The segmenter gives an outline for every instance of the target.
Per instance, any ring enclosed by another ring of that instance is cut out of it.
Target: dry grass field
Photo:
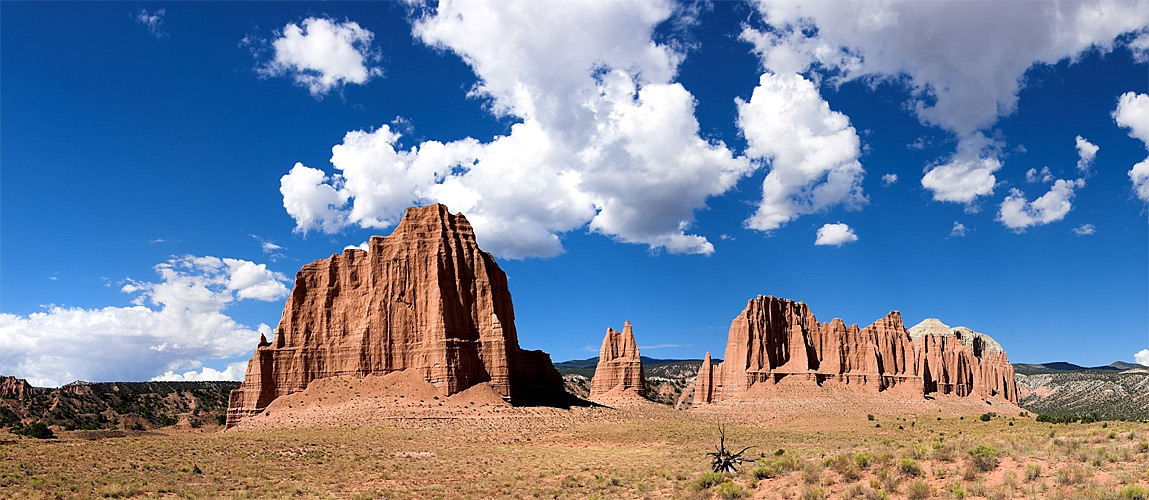
[[[39,440],[0,435],[0,499],[149,498],[228,499],[259,498],[405,499],[410,498],[623,498],[914,499],[937,498],[1145,499],[1149,483],[1149,424],[1122,422],[1043,424],[1006,407],[943,399],[901,405],[839,397],[818,399],[780,398],[769,404],[720,404],[684,412],[641,401],[619,401],[616,408],[513,408],[474,393],[439,399],[395,397],[369,389],[371,382],[335,381],[287,398],[239,428],[170,429],[165,432],[60,431],[56,440]],[[708,453],[718,444],[717,421],[726,421],[727,448],[753,447],[746,454],[758,460],[734,474],[710,474]],[[980,413],[997,413],[983,422]]]

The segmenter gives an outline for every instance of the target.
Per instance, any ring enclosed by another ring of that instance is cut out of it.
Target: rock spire
[[[1017,390],[1012,367],[1000,345],[988,336],[961,327],[952,329],[937,320],[927,320],[907,331],[899,312],[894,311],[865,328],[846,324],[838,318],[820,324],[804,303],[770,296],[758,296],[732,321],[724,361],[710,371],[709,353],[696,379],[694,404],[715,402],[744,395],[754,388],[766,389],[777,384],[801,384],[813,387],[836,386],[872,392],[917,397],[935,393],[1001,399],[1017,404]]]
[[[272,341],[262,337],[248,366],[244,383],[230,395],[228,427],[261,410],[278,397],[304,390],[310,382],[323,377],[380,375],[402,370],[412,370],[447,396],[485,382],[507,400],[518,403],[562,396],[562,381],[546,353],[519,349],[512,303],[506,276],[491,256],[478,247],[473,229],[463,214],[451,214],[445,205],[437,204],[409,209],[390,237],[372,236],[366,250],[352,249],[306,265],[298,272]]]
[[[631,322],[626,321],[622,333],[608,327],[604,338],[589,397],[593,399],[612,391],[621,392],[631,392],[644,397],[646,393],[644,372],[639,351],[632,330]]]

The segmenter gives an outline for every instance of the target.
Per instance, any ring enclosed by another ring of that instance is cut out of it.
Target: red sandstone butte
[[[311,381],[324,377],[380,375],[410,369],[435,386],[442,395],[454,394],[480,383],[488,383],[501,397],[514,403],[544,400],[563,394],[563,382],[546,353],[519,349],[507,277],[492,257],[478,247],[472,226],[462,214],[451,214],[445,205],[436,204],[408,210],[390,237],[372,236],[366,251],[355,248],[306,265],[299,271],[272,341],[261,337],[240,388],[231,393],[227,421],[228,428],[237,425],[246,417],[260,412],[275,398],[304,390]]]
[[[646,393],[644,370],[632,330],[631,322],[626,321],[622,333],[609,327],[603,341],[589,396],[592,400],[609,392],[631,392],[644,397]]]
[[[710,403],[745,395],[753,388],[765,388],[782,382],[804,384],[814,387],[836,386],[872,392],[912,397],[937,393],[1001,399],[1017,404],[1018,396],[1013,369],[1000,345],[990,337],[961,327],[951,329],[935,319],[927,320],[907,331],[898,312],[894,311],[862,330],[856,325],[847,326],[838,318],[820,324],[804,303],[770,296],[758,296],[732,321],[723,363],[712,368],[708,352],[696,380],[693,403]]]
[[[0,397],[22,397],[25,395],[32,394],[33,390],[32,386],[24,379],[17,378],[13,376],[0,376]]]

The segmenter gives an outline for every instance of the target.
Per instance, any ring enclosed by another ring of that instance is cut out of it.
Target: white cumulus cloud
[[[1055,179],[1050,170],[1047,166],[1038,171],[1035,167],[1030,169],[1026,172],[1026,181],[1030,183],[1045,182],[1050,182]]]
[[[857,241],[858,237],[848,225],[843,223],[828,223],[817,229],[815,245],[830,246],[840,246],[846,243]]]
[[[22,377],[39,386],[58,386],[75,380],[106,381],[148,380],[164,373],[199,369],[205,360],[223,360],[250,352],[261,332],[270,333],[270,327],[260,324],[258,331],[239,324],[223,312],[230,303],[241,299],[274,300],[287,296],[284,276],[267,270],[264,265],[242,260],[211,257],[182,256],[154,267],[161,278],[158,282],[127,281],[120,290],[135,296],[132,306],[91,309],[53,306],[44,311],[24,316],[0,313],[0,373]]]
[[[1118,106],[1112,114],[1115,121],[1119,126],[1130,129],[1129,135],[1140,140],[1149,148],[1149,94],[1139,94],[1132,92],[1127,92],[1119,98]],[[1142,201],[1149,202],[1149,157],[1147,159],[1136,164],[1128,173],[1135,192]]]
[[[1149,4],[1143,1],[1015,2],[795,2],[786,0],[759,0],[756,4],[768,28],[747,27],[742,36],[753,43],[767,69],[775,73],[803,72],[815,67],[836,82],[863,78],[871,82],[885,81],[904,86],[911,96],[906,104],[924,124],[937,126],[953,133],[960,144],[952,160],[934,163],[923,178],[922,185],[933,192],[936,200],[968,204],[993,193],[996,172],[1001,165],[998,151],[982,149],[982,132],[1015,110],[1026,70],[1036,64],[1072,59],[1089,50],[1109,51],[1121,35],[1145,30],[1149,23]]]
[[[1073,229],[1074,234],[1080,236],[1091,235],[1096,233],[1096,228],[1092,223],[1087,223]]]
[[[1063,219],[1072,208],[1072,201],[1075,195],[1075,190],[1086,185],[1083,179],[1070,180],[1058,179],[1053,185],[1048,192],[1031,202],[1027,200],[1023,192],[1015,188],[1011,189],[1010,193],[1001,204],[997,219],[1007,227],[1017,232],[1021,232],[1031,226],[1048,224]]]
[[[309,17],[298,24],[288,23],[271,44],[274,52],[271,60],[264,63],[256,69],[262,74],[274,77],[288,75],[298,84],[307,88],[312,95],[319,97],[348,83],[365,84],[370,78],[382,75],[382,70],[373,64],[379,57],[370,46],[375,35],[355,22],[347,21],[340,23],[328,18]]]
[[[1081,175],[1086,175],[1090,174],[1095,157],[1099,150],[1099,146],[1096,145],[1079,135],[1075,138],[1076,143],[1076,147],[1079,157],[1077,164],[1077,168]]]
[[[1134,358],[1137,363],[1145,366],[1149,366],[1149,349],[1142,349],[1142,350],[1134,354]]]
[[[765,231],[776,229],[799,216],[816,212],[841,204],[853,209],[867,203],[860,184],[865,172],[858,159],[860,155],[860,139],[844,114],[831,110],[827,102],[822,99],[812,82],[797,74],[764,73],[748,102],[737,98],[738,116],[737,124],[748,143],[747,156],[764,159],[770,164],[770,170],[763,182],[763,196],[756,212],[745,224],[750,228]]]
[[[883,186],[887,187],[894,184],[898,181],[898,175],[893,173],[886,173],[881,178]]]
[[[652,41],[653,29],[673,14],[673,5],[668,1],[585,2],[490,1],[443,1],[415,21],[413,35],[428,45],[460,56],[480,78],[471,96],[486,99],[494,115],[518,119],[508,134],[484,143],[470,138],[444,143],[431,140],[403,150],[398,146],[399,132],[384,124],[373,130],[349,131],[332,154],[333,176],[298,163],[281,181],[284,204],[299,231],[320,230],[333,233],[348,225],[381,229],[395,224],[409,205],[441,202],[468,215],[483,247],[503,257],[551,256],[562,252],[560,234],[584,227],[616,239],[677,253],[712,254],[714,246],[703,236],[689,233],[696,210],[706,207],[707,198],[724,193],[755,167],[748,159],[735,156],[723,143],[700,138],[693,95],[673,79],[684,56],[670,46]]]
[[[193,370],[184,371],[183,373],[177,373],[173,370],[169,370],[162,374],[152,378],[153,381],[238,381],[244,380],[247,364],[247,360],[228,364],[224,370],[218,370],[208,367],[202,367],[199,371]]]

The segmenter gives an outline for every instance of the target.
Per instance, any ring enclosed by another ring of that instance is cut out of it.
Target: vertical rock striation
[[[935,393],[1003,399],[1016,404],[1018,400],[1013,370],[1000,345],[988,336],[961,327],[952,329],[935,320],[928,320],[907,331],[898,312],[894,311],[864,329],[836,318],[828,323],[820,323],[804,303],[768,296],[760,296],[751,300],[731,325],[724,361],[711,370],[709,352],[697,377],[694,394],[695,404],[713,402],[764,390],[779,384],[804,384],[814,387],[837,386],[865,391],[918,397]]]
[[[363,376],[412,369],[447,396],[486,382],[498,393],[513,403],[543,399],[563,393],[562,381],[546,353],[519,349],[507,277],[491,256],[478,247],[472,227],[462,214],[451,214],[443,204],[409,208],[390,237],[371,236],[367,250],[352,249],[306,265],[296,274],[295,284],[271,342],[262,336],[248,367],[243,385],[231,394],[227,426],[237,425],[244,417],[260,412],[275,398],[304,390],[313,379],[335,376]]]
[[[638,348],[632,330],[631,322],[626,321],[622,333],[609,327],[604,338],[592,383],[590,398],[594,399],[610,391],[629,391],[641,396],[646,396],[645,376]]]
[[[13,376],[0,376],[0,397],[22,397],[33,393],[33,387],[24,379],[17,378]]]

